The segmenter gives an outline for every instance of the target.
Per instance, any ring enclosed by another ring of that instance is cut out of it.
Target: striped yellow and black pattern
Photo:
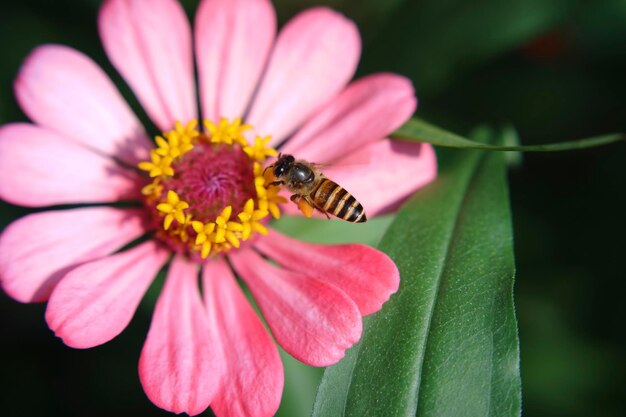
[[[362,205],[345,189],[333,181],[323,177],[313,189],[309,196],[317,209],[325,213],[331,214],[341,219],[351,222],[365,222],[367,219]]]

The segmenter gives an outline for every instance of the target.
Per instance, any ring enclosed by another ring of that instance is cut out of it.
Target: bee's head
[[[294,162],[295,158],[291,155],[283,154],[285,155],[280,155],[277,161],[274,165],[274,176],[277,178],[285,174],[285,173]]]

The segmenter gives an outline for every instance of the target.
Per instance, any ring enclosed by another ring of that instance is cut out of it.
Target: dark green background
[[[412,77],[420,101],[418,116],[465,135],[476,124],[514,124],[524,144],[554,142],[626,130],[626,2],[619,0],[474,0],[343,0],[309,1],[283,0],[276,2],[280,23],[308,5],[329,3],[357,21],[365,43],[359,74],[391,70]],[[620,416],[626,384],[623,292],[625,287],[623,268],[626,228],[626,146],[621,143],[607,147],[566,153],[524,155],[522,165],[511,171],[510,180],[517,264],[516,299],[520,328],[523,412],[527,416]],[[136,371],[138,357],[149,324],[152,301],[144,304],[126,332],[107,345],[84,351],[67,348],[47,329],[43,316],[45,305],[20,305],[2,294],[0,300],[3,368],[0,374],[0,413],[7,416],[55,415],[156,415],[163,414],[147,400],[140,387]],[[39,43],[64,43],[87,53],[106,69],[145,120],[135,101],[108,62],[100,46],[95,25],[99,1],[27,0],[2,3],[0,7],[0,123],[25,119],[12,96],[12,82],[25,55]],[[282,416],[308,415],[320,372],[288,360]],[[28,211],[0,203],[0,228]],[[374,223],[371,239],[375,241],[388,221]],[[197,1],[183,1],[192,16]],[[325,228],[332,236],[334,224]]]

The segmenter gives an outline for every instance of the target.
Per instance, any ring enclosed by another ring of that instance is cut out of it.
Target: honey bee
[[[269,185],[284,185],[290,192],[294,193],[291,197],[291,201],[297,204],[302,208],[303,203],[310,207],[310,213],[315,208],[330,218],[329,213],[345,221],[359,223],[367,220],[363,206],[345,189],[333,181],[327,178],[319,170],[317,165],[303,160],[296,160],[292,155],[280,154],[277,162],[267,168],[273,168],[274,177],[278,179]]]

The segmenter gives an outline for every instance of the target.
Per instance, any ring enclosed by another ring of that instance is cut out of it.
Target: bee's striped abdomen
[[[324,178],[312,192],[311,197],[317,208],[323,212],[332,214],[337,217],[350,222],[366,222],[366,218],[363,207],[349,192],[339,185],[331,180]]]

